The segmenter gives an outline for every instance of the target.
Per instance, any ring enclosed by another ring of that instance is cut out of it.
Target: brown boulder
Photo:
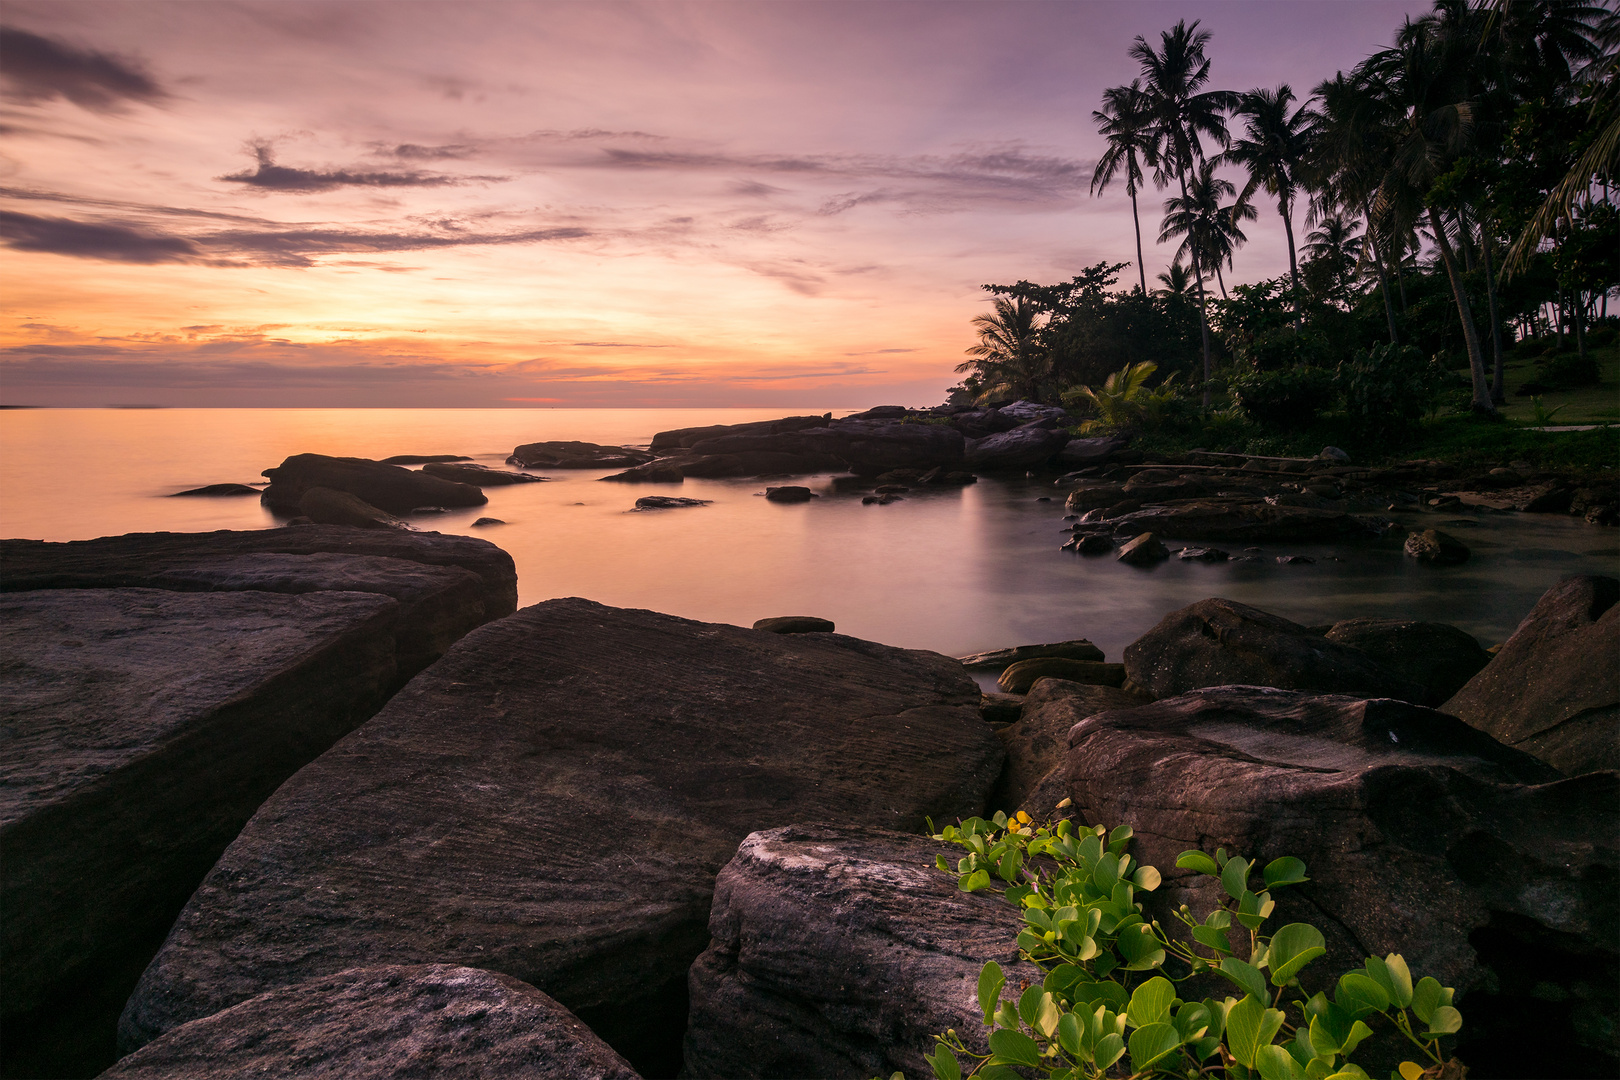
[[[261,501],[273,510],[287,514],[302,513],[298,505],[310,488],[325,488],[348,493],[370,505],[392,514],[406,513],[416,508],[429,506],[458,507],[484,505],[488,500],[478,488],[441,479],[416,471],[365,459],[337,457],[315,454],[301,454],[286,458],[280,466],[262,471],[272,481],[261,494]]]
[[[961,658],[962,665],[970,670],[1003,670],[1008,666],[1019,661],[1050,657],[1060,657],[1069,659],[1101,662],[1104,658],[1103,651],[1087,639],[1077,639],[1069,641],[1018,646],[973,654]]]
[[[1620,602],[1620,579],[1598,576],[1577,576],[1564,579],[1547,592],[1492,659],[1441,708],[1509,745],[1533,754],[1569,774],[1620,768]]]
[[[426,463],[421,470],[424,474],[455,482],[467,484],[477,487],[506,486],[518,484],[544,482],[547,478],[525,473],[499,470],[476,464]]]
[[[1433,565],[1456,565],[1467,561],[1471,554],[1469,547],[1447,533],[1434,529],[1410,532],[1404,544],[1405,554],[1416,559],[1421,563]]]
[[[1117,687],[1121,686],[1125,679],[1124,665],[1056,657],[1046,657],[1015,662],[1001,672],[997,683],[1003,691],[1013,693],[1026,693],[1036,680],[1046,678],[1060,679],[1084,684]]]
[[[1356,648],[1370,656],[1384,668],[1421,687],[1421,696],[1415,703],[1436,708],[1450,698],[1489,662],[1490,656],[1471,635],[1449,624],[1395,619],[1358,618],[1335,623],[1324,636],[1329,640]]]
[[[297,505],[300,514],[316,524],[368,528],[386,528],[410,530],[409,524],[381,510],[346,492],[320,487],[311,487],[304,492]]]
[[[1117,560],[1135,566],[1149,566],[1168,559],[1170,553],[1152,532],[1141,534],[1121,546]]]
[[[804,616],[787,616],[761,619],[753,624],[752,629],[779,634],[829,633],[835,632],[835,625],[832,621],[816,617]]]
[[[1031,687],[1016,722],[996,733],[1006,749],[1007,761],[989,801],[989,809],[1012,813],[1023,809],[1039,822],[1055,814],[1057,804],[1069,796],[1062,771],[1068,751],[1068,734],[1075,724],[1087,717],[1110,710],[1136,708],[1150,699],[1120,688],[1079,683],[1058,679],[1041,679]]]
[[[629,468],[652,460],[654,456],[651,452],[578,441],[551,441],[518,445],[507,459],[508,463],[526,468],[565,469],[588,469]]]

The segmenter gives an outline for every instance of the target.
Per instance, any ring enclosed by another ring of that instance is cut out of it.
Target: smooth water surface
[[[809,504],[770,504],[760,480],[689,480],[677,486],[599,483],[604,472],[557,471],[549,483],[487,489],[488,506],[413,518],[419,528],[479,536],[509,550],[517,564],[521,605],[566,595],[742,626],[773,615],[808,614],[833,619],[842,633],[954,655],[1013,644],[1088,636],[1116,660],[1122,648],[1170,611],[1207,596],[1226,596],[1310,625],[1356,616],[1420,618],[1454,623],[1489,645],[1504,640],[1545,590],[1565,574],[1620,572],[1620,533],[1563,517],[1447,511],[1398,515],[1405,524],[1443,528],[1469,543],[1475,557],[1460,568],[1425,568],[1402,556],[1398,542],[1264,546],[1263,561],[1214,564],[1170,562],[1145,570],[1057,550],[1065,535],[1061,490],[1036,478],[987,479],[964,489],[921,489],[888,506],[861,506],[861,493],[834,493],[828,476],[794,480],[822,493]],[[62,541],[135,531],[276,527],[279,522],[252,498],[167,498],[174,491],[220,482],[250,483],[290,454],[308,452],[380,458],[398,454],[458,453],[497,467],[518,443],[563,439],[644,446],[659,429],[773,418],[779,410],[21,410],[0,412],[0,535]],[[636,497],[666,493],[713,500],[707,507],[632,513]],[[1316,564],[1279,565],[1278,554],[1310,554]],[[504,519],[502,527],[470,528],[482,515]]]

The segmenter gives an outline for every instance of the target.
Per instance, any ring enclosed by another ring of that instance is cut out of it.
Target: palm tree
[[[1202,138],[1208,137],[1224,149],[1229,140],[1223,114],[1237,103],[1234,92],[1206,90],[1211,65],[1204,52],[1210,33],[1198,30],[1198,20],[1189,25],[1183,20],[1161,35],[1160,48],[1158,52],[1140,35],[1128,51],[1141,65],[1144,107],[1157,149],[1158,168],[1179,181],[1184,201],[1188,198],[1187,176],[1203,158]],[[1201,262],[1195,245],[1192,266],[1198,296],[1204,367],[1204,406],[1210,405],[1213,358],[1207,315]]]
[[[1157,279],[1164,287],[1154,291],[1158,296],[1188,298],[1194,294],[1195,288],[1189,270],[1178,258],[1169,266],[1168,271],[1157,275]]]
[[[1295,302],[1296,328],[1301,321],[1300,300],[1301,293],[1292,223],[1293,201],[1298,182],[1297,177],[1307,153],[1314,114],[1303,106],[1290,115],[1288,109],[1294,98],[1290,85],[1282,84],[1275,92],[1257,88],[1242,96],[1234,112],[1245,119],[1247,137],[1234,140],[1224,159],[1244,166],[1250,178],[1243,191],[1242,201],[1247,201],[1260,187],[1276,197],[1285,228]]]
[[[1100,195],[1119,172],[1123,169],[1126,191],[1132,202],[1140,283],[1143,293],[1147,293],[1138,208],[1136,197],[1143,184],[1142,164],[1156,165],[1156,146],[1139,80],[1134,80],[1129,87],[1114,87],[1103,92],[1103,108],[1092,113],[1101,133],[1108,139],[1108,147],[1094,169],[1091,186],[1092,195]]]
[[[1181,236],[1182,242],[1175,255],[1176,260],[1187,253],[1195,267],[1209,267],[1213,269],[1223,297],[1227,298],[1221,267],[1222,263],[1231,266],[1234,249],[1247,240],[1239,222],[1256,219],[1257,213],[1252,206],[1241,198],[1225,206],[1220,205],[1220,198],[1236,194],[1234,184],[1213,175],[1220,160],[1216,158],[1203,161],[1190,182],[1183,181],[1187,196],[1180,198],[1173,197],[1165,201],[1166,213],[1158,240],[1162,242]]]
[[[1330,213],[1321,217],[1317,228],[1307,234],[1304,250],[1310,261],[1325,261],[1332,271],[1338,291],[1348,296],[1350,283],[1355,267],[1359,264],[1365,238],[1356,234],[1361,222],[1338,213]]]
[[[1026,297],[997,296],[993,300],[993,312],[976,316],[972,321],[981,342],[965,351],[973,358],[957,366],[956,372],[972,372],[979,382],[984,397],[1006,392],[1032,400],[1038,398],[1040,384],[1050,371],[1051,357],[1040,341],[1040,309]]]

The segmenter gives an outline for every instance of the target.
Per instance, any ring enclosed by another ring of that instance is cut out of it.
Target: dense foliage
[[[1438,0],[1433,11],[1396,27],[1391,46],[1318,84],[1303,102],[1288,85],[1238,92],[1214,88],[1208,33],[1186,23],[1129,46],[1141,77],[1106,92],[1095,118],[1109,146],[1093,177],[1094,194],[1123,179],[1135,215],[1146,184],[1169,190],[1158,238],[1180,244],[1157,289],[1139,262],[1130,289],[1115,288],[1127,263],[1097,263],[1062,285],[988,284],[996,312],[975,320],[981,336],[953,397],[980,402],[1018,396],[1079,403],[1078,387],[1099,388],[1108,375],[1151,362],[1160,382],[1174,377],[1208,417],[1232,408],[1282,437],[1322,412],[1360,419],[1386,438],[1408,431],[1437,394],[1453,405],[1488,415],[1504,402],[1504,362],[1518,348],[1552,355],[1538,379],[1550,389],[1593,383],[1598,372],[1588,352],[1618,320],[1607,309],[1620,284],[1620,216],[1611,191],[1620,138],[1620,11],[1575,0]],[[1250,230],[1282,224],[1290,271],[1274,279],[1229,287],[1228,274]],[[1430,368],[1464,373],[1468,392],[1458,396]],[[1310,231],[1297,243],[1293,218],[1295,205],[1306,205]],[[1270,207],[1263,215],[1254,202],[1263,192]]]
[[[988,1031],[988,1052],[974,1050],[953,1030],[940,1035],[930,1065],[937,1080],[1016,1080],[1015,1067],[1049,1080],[1094,1080],[1110,1075],[1281,1080],[1351,1080],[1369,1075],[1349,1060],[1368,1039],[1396,1040],[1407,1049],[1395,1078],[1463,1075],[1443,1043],[1463,1025],[1450,990],[1429,977],[1414,980],[1401,956],[1367,957],[1362,967],[1341,974],[1331,992],[1302,990],[1301,973],[1328,951],[1323,933],[1306,922],[1266,930],[1274,891],[1308,881],[1305,864],[1290,856],[1261,867],[1224,852],[1185,851],[1177,867],[1215,879],[1223,896],[1202,918],[1183,905],[1173,913],[1183,929],[1172,935],[1148,916],[1137,895],[1158,889],[1162,875],[1126,853],[1132,830],[1076,827],[1067,820],[1038,826],[1022,812],[948,826],[933,838],[967,849],[954,868],[940,855],[938,868],[955,874],[963,892],[995,889],[1022,913],[1024,928],[1016,937],[1021,955],[1044,972],[1044,979],[1009,997],[1005,971],[992,961],[980,973],[976,995]],[[1189,981],[1214,979],[1236,994],[1180,997]]]

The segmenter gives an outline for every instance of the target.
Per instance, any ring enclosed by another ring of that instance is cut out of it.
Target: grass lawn
[[[1540,396],[1542,407],[1549,412],[1558,410],[1549,422],[1558,425],[1620,422],[1620,342],[1603,348],[1589,350],[1598,361],[1602,379],[1598,385],[1568,391],[1551,391]],[[1501,409],[1506,418],[1517,423],[1532,423],[1535,419],[1535,408],[1531,397],[1516,397],[1516,389],[1528,382],[1539,380],[1541,368],[1533,359],[1509,357],[1505,364],[1506,405]]]

